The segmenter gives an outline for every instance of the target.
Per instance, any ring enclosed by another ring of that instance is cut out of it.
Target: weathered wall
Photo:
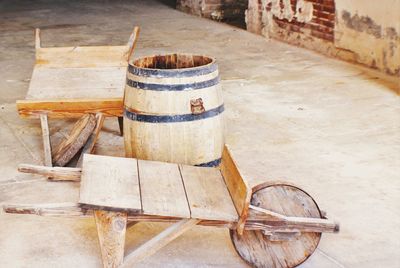
[[[350,1],[344,0],[336,0],[336,7],[337,11],[336,15],[335,34],[335,46],[339,48],[347,49],[353,52],[356,61],[381,70],[393,75],[400,75],[400,0],[384,0],[376,1],[354,0]]]
[[[380,70],[392,75],[400,75],[400,0],[386,0],[376,1],[354,0],[250,0],[246,15],[247,29],[252,32],[264,35],[268,38],[276,38],[300,46],[312,49],[328,55],[351,61],[357,62]]]
[[[211,19],[228,23],[239,27],[246,28],[245,19],[245,11],[248,7],[248,0],[177,0],[177,9],[188,13]]]
[[[246,23],[248,31],[261,34],[267,38],[275,38],[299,46],[305,47],[327,55],[354,62],[360,63],[392,75],[400,76],[400,0],[319,0],[177,0],[177,8],[185,12],[212,19],[226,22],[239,26]]]

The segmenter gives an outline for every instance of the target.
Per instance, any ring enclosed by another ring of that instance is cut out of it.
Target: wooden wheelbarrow
[[[287,183],[269,182],[258,185],[251,189],[237,167],[227,147],[224,147],[220,168],[207,168],[133,159],[85,154],[82,168],[70,168],[21,165],[19,171],[40,174],[59,180],[81,181],[79,204],[3,205],[6,213],[33,214],[44,216],[66,216],[81,217],[94,215],[98,233],[104,267],[131,266],[149,256],[197,224],[209,226],[229,228],[232,242],[240,256],[249,264],[256,267],[294,267],[305,261],[316,250],[322,232],[339,232],[339,225],[325,218],[312,197],[302,190]],[[175,222],[171,226],[124,257],[124,245],[127,223],[140,221],[157,222]]]

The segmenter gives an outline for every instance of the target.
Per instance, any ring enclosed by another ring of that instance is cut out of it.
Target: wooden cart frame
[[[51,177],[55,180],[81,181],[80,200],[77,204],[4,205],[5,212],[46,216],[64,216],[81,217],[94,216],[99,239],[104,267],[130,266],[151,255],[195,225],[201,225],[230,228],[231,234],[239,238],[246,232],[260,231],[272,241],[287,241],[308,233],[337,232],[340,225],[325,218],[317,207],[317,217],[296,217],[284,215],[252,203],[252,194],[268,186],[290,185],[286,183],[267,182],[251,189],[237,167],[227,147],[224,147],[220,169],[197,167],[142,160],[91,155],[85,154],[82,168],[47,167],[28,165],[21,165],[19,171],[39,174]],[[124,245],[126,229],[130,222],[175,222],[172,225],[124,257]],[[305,255],[303,261],[313,252],[314,248]],[[318,245],[319,237],[314,247]],[[240,250],[235,246],[243,258]],[[160,185],[154,184],[157,180]],[[185,203],[187,208],[181,205]]]
[[[139,32],[139,27],[135,27],[127,43],[119,46],[84,46],[62,47],[42,47],[41,42],[40,29],[35,29],[35,62],[28,90],[25,99],[16,101],[17,110],[21,118],[40,118],[44,151],[44,164],[52,167],[52,157],[48,118],[77,118],[89,113],[97,114],[99,124],[96,135],[100,131],[104,117],[117,117],[121,134],[123,133],[122,118],[123,96],[128,62],[133,52]]]

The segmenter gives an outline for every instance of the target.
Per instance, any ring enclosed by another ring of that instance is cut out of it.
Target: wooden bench
[[[19,171],[40,174],[58,180],[80,181],[80,195],[78,204],[4,205],[4,210],[9,213],[34,214],[45,216],[71,216],[78,217],[94,215],[97,227],[104,267],[128,266],[139,262],[159,249],[197,224],[210,226],[231,228],[231,238],[239,254],[247,261],[254,264],[260,262],[267,267],[273,267],[273,263],[286,261],[289,268],[304,261],[316,248],[322,232],[338,232],[338,225],[324,218],[313,199],[299,188],[283,183],[265,183],[251,189],[239,171],[227,147],[224,147],[220,168],[208,168],[135,159],[84,154],[82,168],[47,167],[28,165],[21,165]],[[145,221],[176,222],[171,226],[124,257],[124,242],[128,221],[133,222]],[[293,239],[293,248],[286,243]],[[269,255],[264,253],[266,249],[270,249]]]

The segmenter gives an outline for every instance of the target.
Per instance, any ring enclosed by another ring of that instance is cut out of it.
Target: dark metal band
[[[128,70],[131,74],[139,76],[150,77],[166,78],[171,77],[178,77],[176,78],[186,77],[199,76],[209,74],[216,71],[218,69],[218,65],[215,63],[207,65],[198,67],[191,68],[175,69],[154,69],[142,68],[131,65],[128,66]]]
[[[217,158],[219,159],[216,159],[212,161],[205,163],[195,165],[195,166],[204,167],[217,167],[221,162],[221,158]]]
[[[213,109],[204,112],[200,114],[193,114],[171,115],[158,115],[140,114],[130,111],[126,108],[124,108],[124,116],[129,119],[135,121],[153,123],[169,123],[186,122],[191,121],[200,120],[216,116],[220,114],[224,111],[224,105],[222,105]]]
[[[199,82],[184,84],[156,84],[139,82],[126,78],[126,82],[130,87],[137,88],[145,90],[166,91],[174,91],[193,90],[207,88],[215,85],[219,83],[219,76],[216,77],[210,80]]]

